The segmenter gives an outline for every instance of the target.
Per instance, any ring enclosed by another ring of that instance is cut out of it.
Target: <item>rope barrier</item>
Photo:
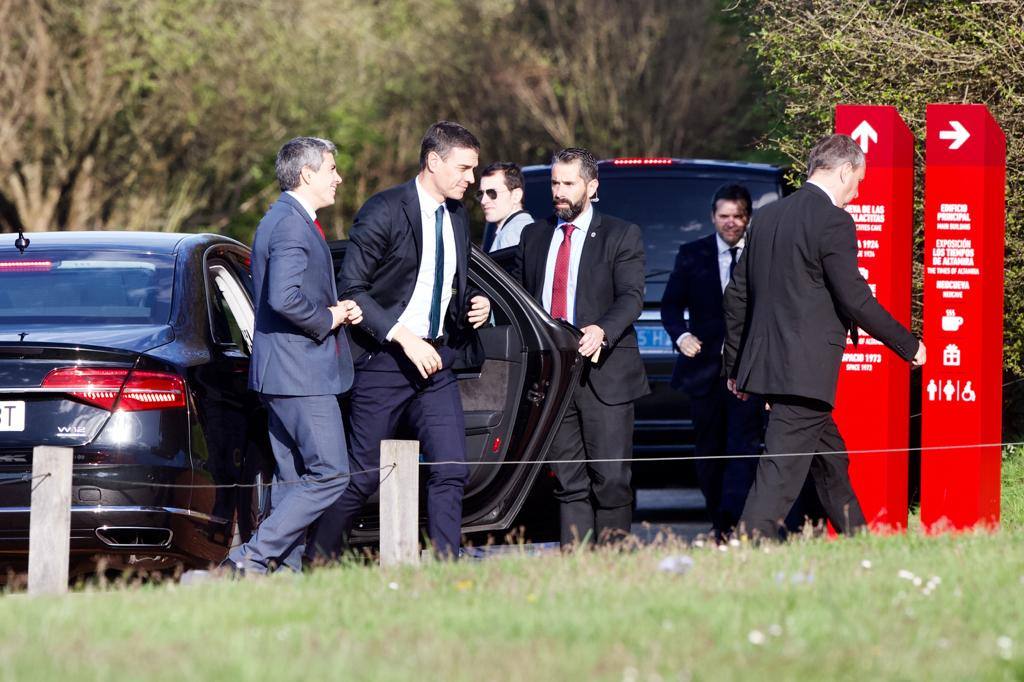
[[[834,451],[781,453],[769,455],[763,454],[649,457],[636,457],[608,459],[600,461],[638,463],[776,457],[804,457],[835,454],[880,454],[906,452],[943,451],[1024,446],[1024,441],[1012,442],[925,446]],[[124,480],[106,480],[107,485],[115,483],[121,486],[133,486],[174,489],[244,489],[261,487],[296,485],[307,483],[302,480],[258,483],[202,484],[182,484]],[[473,462],[446,460],[432,462],[420,461],[419,466],[428,467],[458,465],[471,466],[535,466],[549,464],[576,464],[583,460],[567,460],[510,461],[479,461]],[[317,484],[338,479],[387,471],[385,481],[397,466],[393,465],[340,474],[315,480]],[[51,475],[31,476],[27,474],[18,478],[0,481],[0,486],[26,482]],[[74,476],[81,477],[88,474],[81,471]]]

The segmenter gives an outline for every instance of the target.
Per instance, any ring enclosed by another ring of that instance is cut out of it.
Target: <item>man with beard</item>
[[[412,180],[374,195],[360,208],[350,233],[350,241],[338,278],[343,297],[357,301],[365,317],[360,325],[352,328],[352,342],[356,346],[355,375],[349,401],[350,467],[354,475],[345,493],[322,517],[315,531],[313,546],[320,555],[336,556],[366,500],[379,488],[378,472],[360,475],[356,472],[380,468],[380,441],[394,436],[401,421],[415,432],[426,462],[450,462],[427,468],[428,535],[439,558],[457,558],[460,545],[463,489],[467,478],[464,417],[459,390],[452,366],[458,350],[472,340],[472,330],[490,319],[490,303],[468,281],[470,242],[468,218],[461,199],[474,178],[480,144],[472,133],[457,123],[442,121],[430,126],[421,143],[419,175]]]
[[[551,445],[550,459],[567,462],[552,465],[557,479],[556,496],[560,503],[560,526],[563,548],[579,542],[610,541],[628,534],[632,516],[632,492],[630,483],[634,410],[633,401],[650,392],[633,325],[642,311],[644,290],[644,252],[640,227],[595,211],[592,204],[598,188],[598,168],[594,157],[586,149],[570,148],[556,153],[552,161],[551,184],[555,216],[526,227],[521,236],[515,270],[524,286],[554,318],[565,320],[582,330],[578,353],[587,359],[580,381]]]

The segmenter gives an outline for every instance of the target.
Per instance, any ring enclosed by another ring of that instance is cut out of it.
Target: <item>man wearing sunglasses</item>
[[[495,236],[487,251],[492,253],[498,250],[518,246],[522,229],[534,222],[532,216],[523,209],[524,193],[524,181],[520,166],[509,162],[496,162],[485,167],[481,174],[480,189],[475,196],[483,209],[486,221],[495,225]]]

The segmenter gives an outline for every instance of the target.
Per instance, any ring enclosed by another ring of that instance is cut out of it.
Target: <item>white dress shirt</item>
[[[575,324],[575,304],[578,269],[584,245],[589,235],[589,230],[593,215],[592,205],[588,205],[587,209],[571,223],[575,228],[572,232],[571,240],[570,259],[566,291],[566,310],[568,323]],[[542,301],[544,307],[550,314],[551,306],[553,280],[558,251],[564,237],[562,226],[566,222],[559,219],[552,235],[546,262]]]
[[[718,250],[718,260],[720,275],[720,282],[723,294],[727,286],[731,277],[730,266],[732,262],[730,251],[731,247],[716,231],[716,242]],[[745,235],[734,245],[737,249],[736,254],[737,263],[745,244]]]
[[[820,184],[814,181],[808,180],[807,182],[817,187],[827,194],[828,197],[833,204],[838,207],[838,205],[834,196],[827,188]]]
[[[723,293],[729,282],[730,278],[730,267],[732,260],[730,252],[730,245],[716,232],[715,236],[718,255],[718,262],[720,279],[720,283]],[[737,243],[736,261],[738,262],[745,244],[745,235]],[[693,335],[689,332],[685,332],[676,339],[677,347],[685,337]]]
[[[316,213],[308,203],[297,193],[289,190],[285,192],[297,201],[306,211],[312,221],[316,222]]]
[[[443,203],[438,202],[423,189],[417,176],[415,182],[420,208],[422,244],[422,255],[414,289],[407,306],[400,316],[397,323],[386,336],[388,340],[392,339],[398,325],[403,325],[418,336],[425,338],[429,335],[429,319],[435,279],[435,249],[436,239],[435,232],[436,212],[439,206],[443,208],[442,238],[444,253],[444,270],[440,306],[441,313],[438,337],[444,333],[445,315],[452,297],[452,287],[456,271],[456,262],[457,256],[454,232],[449,212]]]

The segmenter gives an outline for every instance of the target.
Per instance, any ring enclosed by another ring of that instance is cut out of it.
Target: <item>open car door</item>
[[[553,320],[499,264],[472,246],[469,280],[491,300],[492,320],[477,331],[483,356],[455,365],[465,415],[467,460],[470,472],[463,503],[463,533],[501,532],[511,528],[538,476],[553,436],[584,366],[577,351],[580,332],[567,323]],[[349,539],[354,544],[376,542],[378,531],[378,511],[376,498],[372,497]],[[340,267],[347,241],[330,242],[336,269]],[[425,494],[421,494],[421,526],[425,526]],[[412,433],[397,436],[413,438]]]

